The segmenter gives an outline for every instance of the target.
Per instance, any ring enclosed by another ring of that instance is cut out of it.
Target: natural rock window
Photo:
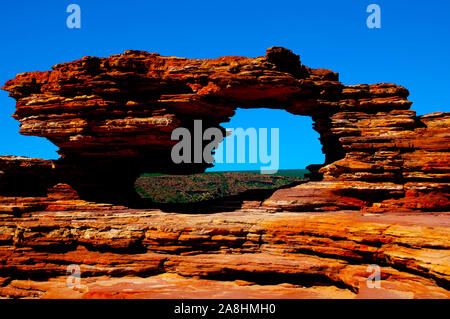
[[[82,199],[100,202],[132,203],[136,198],[134,183],[140,174],[156,172],[184,174],[201,173],[208,167],[207,163],[174,165],[170,159],[170,151],[175,142],[170,139],[171,133],[176,127],[189,127],[194,119],[202,119],[206,126],[217,127],[231,118],[238,106],[242,108],[272,108],[285,110],[293,114],[312,117],[315,130],[319,133],[325,160],[324,167],[315,167],[315,181],[275,192],[263,205],[277,209],[302,210],[362,209],[372,211],[423,209],[444,210],[449,208],[448,167],[448,113],[434,113],[418,117],[410,108],[412,102],[407,99],[409,93],[406,88],[390,83],[351,85],[342,84],[337,73],[323,69],[312,69],[301,64],[299,56],[284,48],[274,47],[268,49],[265,56],[253,58],[231,56],[205,60],[170,57],[163,57],[158,54],[131,50],[107,58],[85,57],[77,61],[55,65],[52,71],[23,73],[3,86],[17,102],[14,117],[21,122],[21,134],[45,137],[59,147],[62,159],[41,165],[52,168],[42,175],[46,179],[39,187],[62,183],[70,185]],[[23,163],[9,158],[1,162],[0,169],[7,174],[24,174]]]

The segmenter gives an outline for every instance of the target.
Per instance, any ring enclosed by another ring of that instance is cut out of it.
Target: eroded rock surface
[[[267,50],[266,56],[257,58],[229,57],[202,60],[160,56],[154,53],[131,51],[105,58],[88,57],[54,66],[52,71],[23,73],[3,86],[17,102],[14,117],[20,121],[22,134],[46,137],[60,148],[61,159],[55,161],[9,156],[0,156],[0,296],[18,298],[378,298],[450,298],[449,177],[450,113],[438,112],[418,117],[411,109],[407,90],[394,84],[346,85],[339,82],[337,73],[322,69],[311,69],[301,64],[299,57],[287,49],[274,47]],[[278,190],[263,201],[247,200],[230,212],[188,214],[129,208],[137,196],[132,186],[141,172],[188,173],[204,171],[208,163],[177,166],[170,161],[171,131],[178,127],[191,127],[194,119],[203,119],[204,129],[228,121],[237,107],[253,108],[270,107],[312,117],[326,156],[325,164],[310,166],[312,181],[297,186]],[[79,267],[81,276],[80,284],[68,285],[68,265]],[[367,282],[374,265],[380,268],[380,288],[371,288]]]
[[[145,172],[165,172],[190,173],[204,170],[209,164],[174,165],[170,158],[170,151],[175,142],[170,139],[171,133],[177,127],[192,127],[194,118],[203,120],[203,128],[218,127],[232,116],[236,107],[253,108],[266,107],[284,109],[294,114],[312,116],[315,130],[319,132],[326,160],[316,175],[321,182],[278,192],[264,204],[292,210],[365,209],[372,211],[403,210],[415,209],[436,211],[449,209],[449,136],[450,113],[434,113],[418,117],[410,108],[412,102],[407,100],[408,90],[396,84],[344,85],[338,81],[338,74],[325,69],[311,69],[301,64],[299,56],[284,48],[274,47],[267,50],[266,56],[254,58],[232,56],[213,59],[194,59],[167,57],[141,51],[130,51],[106,58],[86,57],[76,61],[55,65],[52,71],[23,73],[3,86],[17,102],[14,117],[20,121],[22,134],[46,137],[60,148],[62,159],[53,162],[56,183],[68,183],[84,198],[90,200],[135,199],[132,185],[139,174]]]
[[[387,297],[396,298],[449,298],[450,268],[449,239],[450,217],[448,213],[409,214],[405,213],[365,214],[351,212],[309,213],[269,213],[261,208],[207,215],[168,214],[157,210],[149,211],[128,210],[110,211],[26,213],[19,217],[1,217],[0,275],[3,279],[0,295],[16,297],[119,298],[177,298],[181,296],[232,298],[367,298]],[[67,267],[71,264],[79,265],[81,273],[81,283],[75,290],[67,286]],[[366,282],[372,271],[367,266],[377,264],[381,273],[381,288],[370,288]]]

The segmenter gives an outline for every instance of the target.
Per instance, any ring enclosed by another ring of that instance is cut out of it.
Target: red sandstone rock
[[[338,74],[325,69],[311,69],[301,64],[298,56],[284,48],[270,48],[264,58],[226,57],[205,60],[167,57],[140,51],[131,51],[105,58],[85,57],[79,60],[54,66],[52,71],[23,73],[3,86],[17,101],[14,117],[20,121],[22,134],[46,137],[60,148],[62,159],[55,161],[6,156],[0,158],[0,297],[81,298],[386,298],[449,298],[450,259],[449,180],[450,113],[440,112],[419,116],[409,109],[408,90],[392,83],[344,85],[338,81]],[[251,108],[270,107],[312,117],[326,156],[324,165],[312,166],[314,181],[277,191],[264,202],[246,200],[240,210],[215,214],[169,214],[156,210],[134,210],[110,204],[113,200],[133,200],[133,184],[139,173],[164,170],[185,173],[203,170],[207,165],[177,167],[170,164],[171,132],[175,127],[190,127],[194,118],[202,119],[212,127],[229,120],[237,106]],[[71,290],[66,284],[68,264],[79,264],[82,276],[81,286]],[[379,264],[381,272],[381,289],[367,288],[367,265]]]
[[[189,295],[195,298],[343,298],[389,296],[396,298],[449,298],[448,284],[450,279],[449,239],[450,215],[444,213],[423,215],[386,213],[381,215],[354,213],[267,213],[260,209],[208,215],[167,214],[160,211],[125,210],[114,212],[56,212],[26,213],[19,217],[1,217],[0,272],[5,273],[14,269],[15,274],[31,280],[5,279],[0,288],[0,296],[55,298],[176,298]],[[367,290],[368,264],[379,264],[381,271],[381,290]],[[69,264],[78,264],[81,271],[81,286],[74,290],[67,287],[65,275]],[[43,282],[41,278],[50,278]]]
[[[339,82],[337,73],[323,69],[311,69],[302,65],[299,56],[284,48],[269,48],[265,57],[249,58],[232,56],[205,60],[167,57],[141,51],[130,51],[106,58],[86,57],[79,60],[54,66],[52,71],[24,73],[7,82],[4,87],[17,101],[14,117],[21,121],[21,134],[43,136],[59,146],[64,159],[54,162],[56,179],[49,181],[48,188],[57,183],[70,184],[84,198],[91,200],[132,199],[132,184],[139,173],[161,170],[183,172],[201,171],[206,165],[176,167],[170,163],[170,150],[174,142],[170,140],[171,131],[178,126],[191,127],[193,118],[202,119],[213,127],[229,120],[237,106],[250,108],[265,107],[281,108],[295,114],[312,116],[326,155],[326,166],[319,171],[325,176],[319,192],[314,184],[294,190],[299,198],[313,197],[308,204],[298,202],[297,209],[359,208],[372,206],[377,210],[404,207],[409,209],[420,206],[391,201],[406,195],[405,183],[429,181],[446,185],[433,190],[430,183],[427,191],[428,201],[439,198],[434,204],[421,205],[420,209],[448,210],[449,146],[449,114],[441,112],[419,117],[409,110],[411,103],[406,98],[409,93],[405,88],[389,83],[345,86]],[[370,189],[382,189],[382,183],[396,184],[394,192],[375,192],[369,197],[363,189],[352,191],[356,181],[375,184]],[[278,193],[268,203],[275,206]]]

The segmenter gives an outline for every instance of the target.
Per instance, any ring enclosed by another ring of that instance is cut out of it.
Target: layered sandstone
[[[17,102],[14,117],[21,121],[21,134],[45,137],[60,148],[61,159],[55,161],[0,155],[0,297],[81,298],[442,298],[449,298],[450,266],[449,212],[450,180],[450,113],[440,112],[418,116],[411,109],[407,90],[394,84],[346,85],[339,82],[338,74],[329,70],[308,68],[300,63],[299,57],[286,48],[269,48],[264,58],[226,57],[202,60],[160,56],[155,53],[131,51],[105,58],[88,57],[54,66],[52,71],[23,73],[3,86]],[[278,190],[265,200],[242,201],[239,207],[213,214],[213,210],[187,214],[128,208],[137,202],[133,184],[141,172],[188,173],[204,171],[208,163],[176,165],[170,160],[171,132],[178,127],[192,127],[194,118],[203,120],[203,128],[216,127],[229,120],[237,107],[251,108],[270,107],[312,117],[326,156],[326,163],[311,166],[311,181],[292,187]],[[67,285],[68,264],[80,267],[81,283],[73,288]],[[381,272],[381,288],[369,288],[370,265],[377,265]]]
[[[24,73],[7,82],[4,87],[17,102],[14,117],[20,121],[22,134],[46,137],[60,148],[61,159],[52,163],[56,168],[56,180],[49,183],[65,183],[71,185],[84,198],[91,200],[134,200],[133,183],[141,172],[196,172],[204,170],[208,163],[176,165],[170,160],[170,151],[175,142],[170,137],[174,127],[192,127],[194,118],[203,120],[204,129],[211,126],[218,127],[232,116],[236,107],[253,108],[266,107],[284,109],[294,114],[311,116],[319,133],[327,161],[316,175],[323,181],[274,194],[264,205],[293,210],[320,210],[365,207],[372,211],[423,209],[432,210],[447,210],[449,206],[449,161],[448,154],[450,118],[448,112],[418,116],[410,109],[407,90],[394,84],[344,85],[338,81],[338,74],[325,69],[311,69],[301,64],[299,56],[286,49],[275,47],[268,49],[265,57],[250,58],[233,56],[214,59],[194,59],[167,57],[141,51],[130,51],[105,58],[85,57],[77,61],[55,65],[52,71]]]
[[[261,209],[245,209],[227,213],[204,215],[169,214],[156,210],[140,210],[26,213],[19,218],[0,216],[1,253],[0,274],[1,279],[0,295],[14,297],[71,298],[284,298],[449,298],[450,269],[449,240],[450,215],[446,213],[419,215],[393,213],[365,215],[353,212],[307,213],[268,213]],[[67,270],[70,264],[80,266],[81,280],[77,287],[67,286]],[[372,272],[368,265],[379,265],[381,280],[379,288],[370,288],[367,281]]]

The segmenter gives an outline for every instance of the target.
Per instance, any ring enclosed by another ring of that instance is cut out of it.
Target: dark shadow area
[[[286,283],[302,287],[325,286],[332,286],[343,289],[348,289],[353,291],[353,287],[347,285],[340,281],[334,281],[324,274],[302,273],[290,273],[268,272],[258,272],[240,271],[228,269],[224,269],[222,273],[208,275],[204,277],[204,279],[221,281],[229,281],[242,280],[259,285],[276,285]]]
[[[294,182],[274,189],[258,189],[248,190],[237,195],[226,196],[221,198],[191,203],[158,203],[154,202],[150,199],[141,198],[130,204],[132,208],[141,209],[160,209],[165,212],[176,213],[194,214],[203,213],[213,213],[234,211],[241,208],[245,201],[252,201],[261,202],[269,198],[276,190],[293,187],[308,182],[308,178],[303,180]]]

